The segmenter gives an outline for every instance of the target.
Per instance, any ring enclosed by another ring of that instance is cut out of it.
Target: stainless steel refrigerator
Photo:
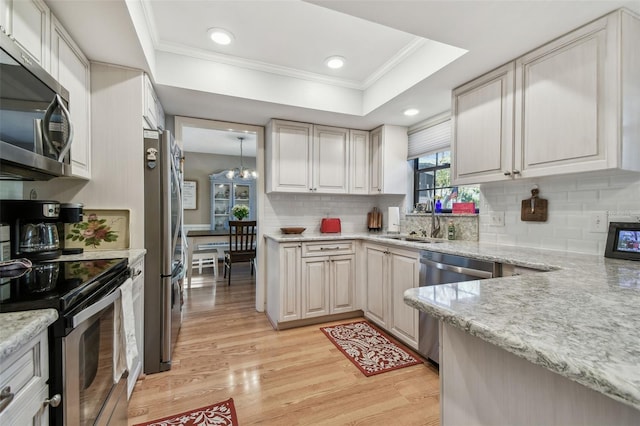
[[[182,318],[184,267],[184,253],[182,191],[182,153],[169,132],[144,130],[144,169],[145,247],[147,251],[145,258],[144,316],[144,372],[148,374],[169,370],[171,366],[173,351],[181,325]]]

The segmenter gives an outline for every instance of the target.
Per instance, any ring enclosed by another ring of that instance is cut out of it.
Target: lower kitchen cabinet
[[[144,261],[143,257],[131,265],[133,282],[132,289],[132,295],[135,323],[135,334],[138,353],[138,358],[135,360],[127,379],[127,395],[130,399],[138,377],[143,370],[144,348]]]
[[[355,291],[355,254],[348,255],[309,257],[302,259],[302,317],[306,318],[351,311],[355,309],[354,299]]]
[[[355,302],[355,241],[323,241],[281,243],[271,240],[267,240],[267,314],[274,327],[291,326],[293,321],[303,320],[300,324],[307,323],[311,320],[322,321],[326,316],[339,314],[349,316],[358,313]]]
[[[45,402],[48,397],[49,390],[47,382],[49,378],[48,340],[46,328],[22,348],[0,362],[0,389],[3,393],[2,399],[8,398],[5,393],[12,395],[12,399],[8,403],[0,412],[0,424],[8,426],[15,425],[49,425],[49,405]]]
[[[404,303],[403,295],[407,289],[419,286],[419,275],[420,269],[419,254],[414,251],[395,248],[382,245],[365,243],[363,246],[366,265],[364,269],[365,273],[364,280],[366,286],[365,313],[366,317],[395,336],[414,349],[418,348],[418,311]]]

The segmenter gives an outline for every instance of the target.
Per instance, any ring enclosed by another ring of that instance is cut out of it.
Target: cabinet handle
[[[44,404],[55,408],[59,406],[61,402],[61,395],[59,394],[57,394],[52,397],[48,399],[45,399]]]
[[[504,174],[506,176],[510,176],[511,174],[511,172],[509,171],[505,171]]]
[[[3,391],[0,391],[0,412],[1,412],[11,403],[14,398],[15,394],[11,392],[11,388],[10,386],[6,386],[6,387],[1,390]]]
[[[520,174],[520,171],[518,170],[513,170],[513,174],[516,175]]]
[[[321,251],[328,250],[338,250],[341,248],[338,246],[334,247],[321,247],[320,249]]]
[[[142,270],[135,270],[133,274],[132,278],[134,278],[142,274]]]

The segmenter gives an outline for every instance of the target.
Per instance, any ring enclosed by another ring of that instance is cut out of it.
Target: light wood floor
[[[439,425],[439,386],[437,373],[431,365],[417,365],[366,378],[327,338],[316,325],[283,331],[273,330],[264,313],[256,313],[254,298],[255,283],[244,265],[234,266],[234,278],[229,288],[221,276],[216,283],[210,273],[200,277],[195,272],[191,289],[185,289],[184,319],[175,352],[172,369],[167,372],[149,375],[138,381],[129,403],[129,425],[152,420],[233,398],[240,425],[262,424],[269,425]]]

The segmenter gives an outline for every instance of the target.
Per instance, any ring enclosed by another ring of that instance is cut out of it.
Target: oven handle
[[[94,304],[88,307],[71,318],[72,327],[75,328],[80,324],[88,319],[105,308],[114,303],[115,300],[118,299],[121,295],[120,289],[116,289],[114,291]]]

